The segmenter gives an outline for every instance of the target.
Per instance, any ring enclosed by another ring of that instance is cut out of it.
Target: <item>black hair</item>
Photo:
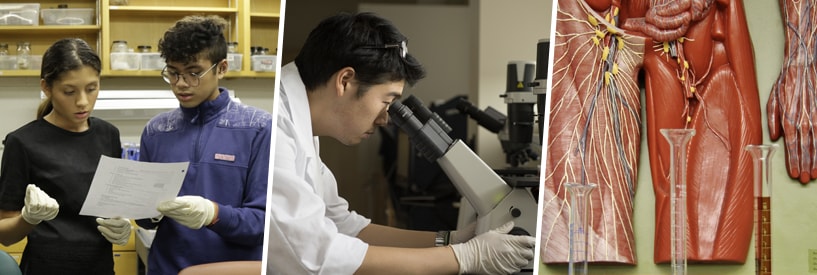
[[[407,53],[402,58],[400,47],[384,47],[388,45],[393,45],[407,42],[407,38],[389,21],[374,14],[365,12],[355,14],[341,13],[323,20],[310,33],[301,50],[294,61],[307,90],[310,91],[325,84],[332,75],[344,67],[352,67],[355,71],[355,77],[360,83],[360,87],[356,96],[361,97],[371,86],[393,81],[405,80],[408,85],[412,86],[426,75],[422,66],[412,55]]]
[[[194,15],[192,16],[187,16],[176,22],[175,25],[166,31],[158,43],[158,49],[161,55],[166,61],[186,63],[195,62],[202,51],[207,50],[207,57],[213,64],[227,58],[227,46],[223,31],[228,24],[226,20],[218,16],[214,15],[206,16]]]
[[[66,38],[57,41],[48,48],[43,55],[40,76],[45,83],[47,87],[52,87],[53,83],[59,79],[63,73],[81,68],[83,66],[90,66],[99,74],[101,70],[101,62],[99,57],[95,51],[83,40],[78,38]],[[37,119],[42,118],[53,110],[53,106],[50,99],[40,103],[37,112]]]

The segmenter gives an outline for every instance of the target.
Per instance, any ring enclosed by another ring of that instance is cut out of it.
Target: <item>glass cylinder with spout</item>
[[[671,244],[671,267],[673,275],[687,275],[686,247],[687,241],[687,207],[686,184],[687,144],[695,133],[695,129],[661,129],[660,131],[666,139],[670,146],[670,169],[669,174],[670,190],[671,194],[670,198]]]
[[[579,274],[584,275],[588,274],[588,221],[590,193],[598,185],[594,184],[567,183],[566,188],[570,196],[569,249],[569,256],[568,275],[574,275]]]
[[[770,216],[771,178],[769,173],[771,169],[771,162],[769,161],[779,146],[775,144],[765,145],[750,145],[746,146],[746,150],[750,153],[753,159],[754,169],[754,208],[756,267],[756,274],[761,275],[771,275],[771,229]]]

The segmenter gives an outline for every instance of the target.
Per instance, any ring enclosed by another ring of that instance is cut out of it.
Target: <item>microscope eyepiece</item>
[[[399,101],[395,101],[388,109],[388,111],[391,121],[406,133],[419,152],[430,161],[434,161],[443,155],[453,141],[442,128],[435,119],[430,119],[419,120],[409,105],[405,105]],[[410,104],[417,104],[420,100],[409,100]],[[418,110],[426,108],[421,105],[417,105]]]
[[[430,120],[435,121],[442,130],[446,133],[450,133],[452,129],[448,123],[443,120],[438,114],[433,112],[427,107],[424,104],[421,100],[413,95],[409,96],[402,101],[404,105],[409,107],[415,114],[421,122],[425,123]]]

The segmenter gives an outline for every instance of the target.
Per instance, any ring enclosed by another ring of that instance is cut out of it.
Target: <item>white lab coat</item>
[[[268,274],[352,274],[359,268],[369,246],[356,237],[363,228],[370,224],[370,220],[348,209],[348,201],[338,196],[336,179],[320,158],[318,138],[312,135],[310,112],[305,88],[294,63],[290,63],[283,67],[280,76],[281,90],[276,100],[278,109],[273,178],[270,197],[269,214]]]

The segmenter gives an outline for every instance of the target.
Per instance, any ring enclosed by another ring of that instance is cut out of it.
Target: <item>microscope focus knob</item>
[[[513,207],[510,209],[510,213],[512,217],[517,218],[521,216],[522,212],[520,209]]]

